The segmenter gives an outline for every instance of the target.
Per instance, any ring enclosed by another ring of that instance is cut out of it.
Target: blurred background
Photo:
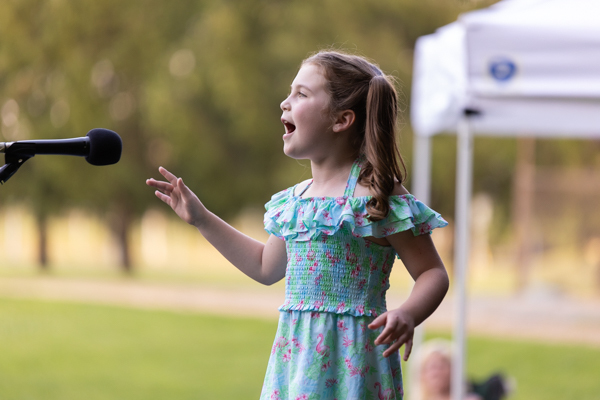
[[[463,12],[495,4],[490,0],[381,0],[376,2],[231,0],[127,1],[7,0],[0,2],[0,141],[80,137],[97,126],[113,130],[123,137],[123,155],[119,164],[97,168],[76,157],[40,156],[31,159],[0,190],[0,397],[4,399],[133,398],[258,398],[276,324],[277,308],[283,296],[282,284],[263,289],[227,264],[193,229],[177,219],[143,182],[163,166],[182,177],[209,209],[258,240],[267,238],[262,228],[263,207],[272,194],[311,176],[308,163],[289,159],[282,153],[280,106],[301,61],[317,49],[334,48],[359,53],[377,61],[384,71],[398,77],[402,96],[401,151],[411,172],[413,135],[408,117],[415,39],[453,21]],[[500,368],[517,380],[514,399],[600,398],[600,387],[590,374],[600,358],[600,213],[596,210],[600,191],[600,141],[477,137],[474,145],[473,216],[469,284],[473,309],[468,374],[482,377]],[[433,137],[432,206],[452,225],[433,236],[450,273],[452,265],[456,138],[453,134]],[[448,337],[453,317],[445,304],[427,327],[427,335]],[[399,265],[393,275],[391,298],[401,301],[411,288],[410,278]],[[525,217],[518,205],[523,195],[517,177],[531,172],[533,184],[524,189],[534,205]],[[526,244],[516,239],[522,218],[528,218],[532,234]],[[490,315],[497,315],[504,325],[490,323]],[[248,337],[240,342],[239,329]]]

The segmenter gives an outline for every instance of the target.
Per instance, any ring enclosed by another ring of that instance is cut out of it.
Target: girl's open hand
[[[376,329],[384,325],[384,329],[374,342],[375,345],[387,344],[391,344],[389,348],[383,353],[383,357],[387,357],[400,349],[404,343],[406,346],[404,352],[404,361],[407,361],[412,349],[414,330],[414,320],[410,315],[400,308],[383,313],[373,320],[368,326],[369,329]]]
[[[203,211],[206,211],[203,205],[198,198],[183,182],[182,178],[178,178],[161,166],[158,171],[166,178],[168,182],[158,181],[152,178],[146,180],[146,184],[157,189],[155,192],[156,196],[171,207],[181,219],[190,224],[196,226],[200,223]]]

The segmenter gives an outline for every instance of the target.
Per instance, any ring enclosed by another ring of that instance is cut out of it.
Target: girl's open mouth
[[[294,132],[296,128],[296,126],[295,125],[290,123],[286,121],[282,121],[284,125],[286,132],[286,134],[290,134]]]

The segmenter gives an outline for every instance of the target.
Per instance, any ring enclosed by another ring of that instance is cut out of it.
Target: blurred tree
[[[29,161],[10,182],[10,195],[2,193],[7,200],[20,201],[27,199],[36,214],[40,229],[40,262],[44,266],[48,260],[45,248],[45,220],[49,214],[73,207],[84,207],[105,214],[121,246],[120,263],[128,271],[131,263],[127,238],[130,225],[152,199],[142,182],[149,173],[148,131],[143,116],[145,83],[156,69],[161,69],[162,56],[168,43],[185,32],[185,21],[202,5],[196,1],[182,1],[167,5],[163,2],[132,1],[127,3],[111,0],[100,2],[49,1],[5,1],[0,7],[2,22],[1,32],[4,44],[0,53],[0,72],[3,104],[16,104],[16,124],[3,124],[3,135],[6,140],[21,140],[29,137],[50,138],[82,136],[93,127],[105,127],[120,132],[123,140],[123,152],[121,162],[115,166],[96,168],[76,159],[65,157]]]
[[[133,0],[129,1],[9,0],[0,3],[0,106],[2,110],[2,135],[7,141],[31,138],[57,138],[83,136],[90,128],[105,127],[120,133],[124,144],[122,160],[117,165],[98,168],[72,157],[40,157],[28,162],[0,193],[3,201],[27,201],[36,212],[40,229],[40,262],[48,262],[43,248],[46,217],[73,207],[84,207],[104,216],[121,244],[120,262],[127,271],[132,263],[127,236],[132,223],[156,200],[144,184],[145,177],[156,176],[156,167],[163,165],[184,178],[211,210],[227,218],[247,206],[263,206],[269,195],[307,176],[307,169],[283,155],[279,103],[284,98],[301,60],[316,50],[332,47],[354,51],[375,59],[385,71],[398,77],[404,93],[404,116],[408,111],[413,46],[416,38],[454,20],[460,13],[495,1],[466,2],[438,0],[382,0],[372,4],[331,0],[319,2],[261,0],[183,1]],[[405,127],[402,151],[410,162],[410,127]],[[454,155],[445,153],[435,163],[446,169]],[[443,211],[449,209],[445,190],[436,206]]]

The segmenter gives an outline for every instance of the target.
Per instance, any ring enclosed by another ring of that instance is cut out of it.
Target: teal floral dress
[[[402,399],[403,393],[399,352],[385,358],[382,354],[389,345],[374,346],[374,341],[383,328],[372,330],[367,327],[374,318],[386,311],[386,292],[389,287],[389,277],[396,254],[393,247],[379,245],[363,238],[372,236],[379,238],[410,229],[414,235],[428,234],[435,228],[448,225],[440,215],[415,199],[412,195],[390,196],[391,211],[386,219],[375,222],[369,221],[365,205],[371,197],[353,197],[360,170],[360,161],[353,164],[344,195],[339,197],[302,198],[302,193],[295,194],[296,186],[275,194],[267,204],[264,221],[266,231],[285,240],[288,258],[285,302],[281,307],[278,328],[272,349],[260,400],[272,399],[291,400]]]

